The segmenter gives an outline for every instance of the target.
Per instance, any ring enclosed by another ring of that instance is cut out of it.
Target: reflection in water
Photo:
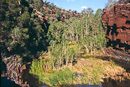
[[[13,81],[10,80],[5,77],[1,77],[1,83],[0,87],[22,87],[20,86]]]
[[[89,79],[89,84],[83,84],[85,85],[80,84],[74,85],[69,86],[71,85],[64,85],[60,87],[104,87],[101,85],[88,85],[90,84],[90,80]],[[83,78],[85,76],[82,74],[75,73],[75,76],[78,78]]]
[[[63,87],[104,87],[101,85],[82,85],[78,84],[80,85],[71,85],[73,86],[68,85],[60,86]]]
[[[84,77],[84,75],[83,74],[79,74],[75,73],[75,75],[77,78],[80,77]]]

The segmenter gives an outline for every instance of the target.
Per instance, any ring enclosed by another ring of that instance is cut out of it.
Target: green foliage
[[[53,43],[57,44],[55,43],[61,43],[61,42],[63,38],[63,36],[62,36],[64,32],[65,28],[66,30],[66,25],[62,23],[64,22],[60,21],[58,22],[56,19],[50,26],[48,32],[48,34],[47,35],[50,41],[50,45],[54,44]]]
[[[33,73],[35,75],[43,75],[45,73],[44,68],[47,63],[49,63],[49,61],[45,61],[39,60],[41,61],[32,61],[32,63],[30,73]]]
[[[51,69],[47,72],[46,73],[43,69],[43,66],[45,66],[47,62],[41,63],[40,64],[41,60],[39,61],[33,61],[31,68],[30,73],[38,76],[40,81],[44,82],[45,83],[50,86],[61,86],[61,85],[63,86],[67,84],[67,85],[82,84],[99,85],[101,84],[100,79],[101,81],[103,74],[104,76],[105,67],[110,66],[116,67],[115,66],[113,62],[111,62],[105,63],[107,62],[100,59],[98,59],[92,57],[88,58],[87,58],[81,61],[85,63],[84,65],[79,65],[79,64],[72,67],[68,67],[68,66],[60,70],[58,69],[53,70]],[[82,72],[82,74],[78,73],[75,73],[80,71]],[[78,78],[76,75],[74,74],[78,74]],[[79,71],[74,72],[76,71],[74,70],[79,70]],[[80,62],[79,60],[78,62]]]
[[[86,50],[90,50],[87,52],[91,52],[95,50],[101,50],[104,46],[105,48],[106,43],[104,25],[103,25],[101,16],[102,14],[102,10],[100,9],[99,8],[95,14],[93,14],[91,13],[91,9],[88,9],[88,12],[90,12],[90,14],[86,14],[83,18],[77,19],[71,18],[67,20],[64,22],[56,20],[49,26],[49,29],[47,34],[50,44],[49,51],[52,62],[53,69],[57,67],[62,67],[62,65],[66,64],[67,66],[70,62],[72,63],[75,56],[78,55],[78,52],[82,46],[85,47]]]
[[[26,60],[25,58],[29,59],[32,58],[38,57],[40,52],[41,52],[47,48],[47,39],[50,45],[47,50],[49,58],[46,60],[42,57],[46,55],[43,52],[39,58],[39,61],[32,61],[32,64],[30,72],[31,73],[39,76],[39,79],[48,84],[51,86],[54,86],[66,84],[72,84],[72,78],[73,74],[71,70],[67,68],[63,70],[60,69],[64,66],[64,65],[68,66],[70,62],[72,67],[74,59],[78,54],[81,49],[82,45],[87,50],[91,51],[91,52],[98,49],[102,49],[105,45],[106,41],[105,42],[104,24],[103,26],[101,15],[102,15],[102,11],[101,9],[97,10],[96,14],[92,14],[93,10],[90,8],[86,10],[87,14],[84,15],[84,17],[78,19],[71,17],[70,17],[69,13],[66,13],[67,18],[68,19],[63,21],[59,21],[63,16],[64,14],[60,12],[61,10],[60,8],[57,12],[56,16],[58,20],[53,21],[50,25],[46,22],[42,24],[40,23],[41,21],[38,17],[34,12],[32,7],[33,7],[44,14],[45,16],[45,9],[41,8],[42,6],[42,1],[40,0],[3,0],[0,2],[4,5],[2,5],[2,9],[0,9],[1,14],[0,15],[0,37],[2,44],[3,52],[7,48],[6,52],[10,54],[17,54],[24,58],[19,60]],[[98,83],[97,80],[99,79],[97,75],[97,71],[93,71],[94,78],[93,83]],[[56,6],[51,7],[51,6],[48,8],[52,9]],[[48,6],[50,4],[46,2],[45,4]],[[55,71],[55,69],[59,69],[60,70]],[[77,12],[73,12],[73,14],[75,13]],[[86,76],[85,79],[87,78]],[[67,82],[70,81],[69,83]]]
[[[48,77],[46,76],[40,79],[49,85],[52,86],[56,86],[68,84],[72,84],[72,79],[73,75],[71,70],[69,68],[65,68],[64,70],[55,71],[48,74],[50,75]],[[68,81],[69,81],[69,82],[68,83]]]
[[[70,45],[63,43],[62,44],[58,44],[53,46],[54,47],[50,46],[49,51],[50,58],[52,62],[52,65],[53,69],[58,68],[60,69],[64,64],[69,65],[67,64],[71,62],[71,65],[73,61],[75,56],[78,55],[79,47],[79,45],[77,44],[72,45],[68,46]]]
[[[33,7],[35,7],[35,9],[39,10],[37,11],[42,11],[43,8],[41,8],[43,4],[42,5],[42,0],[27,0],[29,4]]]
[[[3,40],[2,45],[3,43],[3,47],[1,48],[8,48],[8,51],[13,54],[18,54],[24,57],[26,56],[27,57],[32,58],[37,55],[38,51],[45,50],[47,42],[46,41],[46,35],[44,31],[46,25],[44,25],[40,24],[40,19],[37,17],[33,17],[35,16],[33,12],[31,7],[29,7],[28,2],[25,0],[2,0],[2,10],[0,10],[1,14],[0,23],[1,28],[0,29],[1,39]]]
[[[47,62],[41,61],[42,60],[38,61],[33,61],[31,67],[30,73],[38,76],[40,78],[38,79],[45,83],[51,86],[56,86],[61,85],[68,84],[68,81],[70,81],[69,84],[73,83],[72,82],[72,75],[73,75],[70,69],[68,68],[63,69],[65,70],[58,70],[46,72],[43,70],[44,67]]]

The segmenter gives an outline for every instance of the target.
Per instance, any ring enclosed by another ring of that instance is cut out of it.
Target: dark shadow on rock
[[[110,78],[106,79],[105,78],[103,84],[102,82],[103,87],[129,87],[130,85],[130,79],[126,79],[122,81],[116,80],[114,80]]]
[[[2,60],[2,58],[0,58],[0,73],[1,75],[4,71],[6,74],[6,65]]]

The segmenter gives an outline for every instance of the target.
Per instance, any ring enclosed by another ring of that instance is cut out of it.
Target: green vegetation
[[[60,54],[64,54],[62,58],[58,59],[62,60],[67,57],[64,56],[71,56],[72,58],[77,55],[77,53],[81,48],[85,48],[87,51],[92,53],[94,50],[98,50],[103,48],[105,45],[104,25],[103,25],[101,17],[102,13],[102,11],[100,8],[94,15],[92,9],[85,9],[86,12],[82,18],[68,17],[70,18],[63,21],[56,19],[49,24],[45,21],[44,20],[42,24],[40,19],[33,9],[37,9],[39,11],[43,13],[45,12],[45,8],[39,8],[43,5],[39,4],[43,2],[35,0],[14,0],[16,1],[8,0],[3,0],[1,1],[2,5],[0,11],[3,14],[0,14],[1,19],[0,20],[0,26],[1,32],[0,30],[1,45],[2,43],[1,48],[5,50],[2,51],[11,55],[13,54],[17,54],[23,58],[23,61],[30,61],[30,59],[39,57],[39,53],[46,50],[50,53],[50,56],[53,56],[52,51],[54,51],[53,48],[59,48],[59,50],[63,50]],[[72,55],[71,54],[69,55],[67,54],[67,50],[69,50],[69,45],[71,44],[76,44],[78,48],[78,50],[76,50],[72,50],[74,51]],[[52,8],[50,7],[56,8],[56,6],[52,5],[48,8]],[[50,4],[46,2],[43,3],[49,6]],[[59,54],[60,53],[58,51],[57,54]],[[78,13],[76,12],[71,12],[74,13]],[[57,15],[59,15],[60,16],[58,12]],[[63,15],[65,14],[60,13]],[[59,57],[54,56],[57,58]]]
[[[51,71],[48,73],[43,72],[45,71],[41,72],[44,73],[39,75],[40,74],[36,74],[34,75],[38,75],[39,77],[39,80],[49,85],[50,86],[56,86],[68,84],[72,84],[72,76],[73,78],[72,74],[73,75],[71,70],[68,68],[63,69],[65,70],[59,70]],[[30,72],[34,74],[35,73],[35,71],[33,71]],[[31,69],[33,70],[35,68]]]
[[[0,47],[2,48],[4,53],[7,53],[11,55],[16,54],[21,55],[19,56],[23,57],[23,61],[27,61],[38,56],[39,51],[44,50],[46,50],[47,45],[46,38],[46,30],[48,30],[44,27],[48,25],[46,24],[42,25],[39,21],[41,20],[33,13],[33,8],[31,8],[26,0],[2,0],[1,3],[2,5],[0,11],[0,37],[2,46]]]
[[[50,86],[56,86],[78,84],[86,84],[95,85],[93,84],[100,85],[101,83],[101,81],[104,76],[104,73],[108,72],[110,72],[106,70],[112,69],[111,68],[116,70],[117,68],[118,70],[118,64],[117,66],[114,62],[110,61],[104,61],[104,60],[91,57],[85,57],[87,58],[82,58],[78,59],[76,64],[73,66],[70,64],[67,65],[69,66],[63,66],[62,69],[58,69],[52,70],[52,68],[48,69],[48,71],[45,71],[44,69],[47,63],[50,64],[52,64],[48,62],[50,61],[46,62],[42,61],[43,60],[37,61],[33,61],[32,64],[31,68],[30,73],[38,76],[40,81],[43,81],[41,82],[45,83]],[[77,75],[77,76],[75,75],[76,73]]]
[[[64,64],[68,65],[69,62],[73,62],[75,57],[79,55],[80,50],[84,50],[88,52],[86,53],[95,53],[96,50],[102,50],[105,45],[106,41],[105,39],[105,35],[104,31],[105,31],[103,27],[104,26],[101,19],[102,11],[100,8],[99,10],[97,10],[96,14],[92,14],[92,12],[88,13],[88,14],[86,13],[83,18],[79,19],[71,18],[69,20],[65,20],[64,22],[56,20],[49,26],[49,29],[47,35],[50,43],[49,43],[50,45],[48,49],[49,55],[52,62],[52,65],[53,69],[58,68],[60,69]]]
[[[91,54],[93,55],[95,54],[97,50],[101,50],[105,47],[106,43],[105,34],[105,27],[102,21],[101,15],[103,13],[101,9],[98,9],[94,15],[92,8],[84,9],[82,13],[78,13],[75,11],[71,11],[64,13],[63,9],[59,8],[58,9],[55,5],[48,3],[50,2],[44,2],[44,6],[42,8],[43,2],[40,0],[3,0],[1,1],[2,5],[0,11],[3,14],[0,14],[0,34],[2,53],[4,53],[10,55],[16,54],[20,56],[18,61],[22,61],[25,63],[29,61],[33,61],[32,62],[30,73],[38,76],[39,79],[43,82],[51,86],[67,85],[78,84],[100,84],[100,79],[102,78],[99,76],[104,74],[104,68],[102,64],[96,59],[91,58],[88,60],[83,60],[87,62],[85,62],[77,66],[72,65],[74,64],[73,62],[77,60],[78,57],[80,57],[80,52],[82,51],[87,54]],[[79,78],[75,76],[75,72],[76,73],[81,70],[81,74],[85,75],[84,76]],[[89,62],[93,64],[89,65],[85,66],[80,66],[88,62],[88,64],[90,59],[91,61]],[[52,18],[50,14],[55,13],[52,15],[56,18]],[[34,58],[39,59],[39,61],[33,60]],[[46,17],[41,18],[41,14]],[[36,13],[37,10],[39,14]],[[77,15],[79,16],[74,16]],[[97,65],[92,65],[95,64]]]

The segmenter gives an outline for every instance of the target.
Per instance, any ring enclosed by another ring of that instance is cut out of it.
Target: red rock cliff
[[[130,0],[119,0],[118,4],[116,4],[113,8],[109,10],[105,9],[103,10],[104,14],[102,15],[102,19],[104,23],[107,27],[105,37],[106,35],[107,42],[107,46],[112,46],[112,47],[117,49],[121,49],[125,51],[130,52]]]

